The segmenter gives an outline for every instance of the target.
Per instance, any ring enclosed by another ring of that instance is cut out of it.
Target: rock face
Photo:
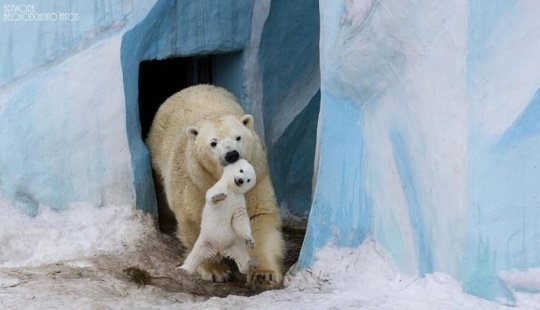
[[[318,113],[319,64],[318,57],[319,29],[318,0],[290,3],[283,1],[206,0],[174,1],[96,1],[86,3],[44,3],[30,8],[35,13],[77,13],[77,21],[38,22],[0,21],[3,31],[0,35],[0,124],[0,195],[28,214],[36,215],[41,205],[57,209],[71,208],[74,203],[113,204],[136,204],[138,208],[157,213],[155,194],[148,152],[141,138],[138,95],[139,65],[142,61],[178,57],[213,55],[212,74],[214,83],[227,88],[237,96],[246,110],[254,115],[259,134],[264,138],[273,160],[273,178],[281,185],[277,189],[279,202],[298,214],[308,214],[310,207],[316,125]]]
[[[437,271],[449,273],[462,282],[467,292],[487,298],[511,302],[519,288],[498,280],[501,273],[514,269],[523,270],[540,266],[540,239],[537,234],[540,215],[540,60],[536,55],[540,47],[540,6],[534,1],[491,4],[480,1],[435,2],[411,3],[407,1],[343,1],[323,0],[321,4],[321,113],[317,153],[317,184],[305,242],[301,254],[300,269],[312,263],[314,250],[330,241],[342,246],[355,246],[370,235],[390,251],[401,269],[420,276]]]

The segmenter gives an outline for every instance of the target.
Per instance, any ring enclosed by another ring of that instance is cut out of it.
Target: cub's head
[[[192,144],[192,152],[191,156],[195,156],[197,161],[208,171],[221,174],[222,168],[231,164],[235,163],[240,159],[245,159],[250,160],[254,151],[257,142],[253,132],[253,118],[250,114],[239,117],[232,115],[223,115],[201,121],[195,126],[190,126],[186,128],[186,133]]]
[[[223,170],[223,174],[222,178],[225,178],[229,189],[235,192],[244,194],[250,190],[255,186],[256,182],[256,174],[254,169],[252,165],[244,159],[240,159],[234,163],[226,166]]]

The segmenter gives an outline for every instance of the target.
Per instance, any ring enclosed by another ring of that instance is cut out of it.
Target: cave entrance
[[[139,117],[143,141],[147,138],[152,122],[161,104],[172,95],[188,87],[199,84],[212,84],[226,88],[238,97],[242,86],[242,52],[206,55],[199,55],[188,57],[176,57],[163,60],[147,60],[139,63],[138,95]],[[176,221],[174,215],[167,205],[163,188],[153,172],[154,183],[157,202],[159,226],[161,231],[168,234],[176,232]]]
[[[153,120],[161,104],[172,95],[181,90],[197,84],[213,84],[213,72],[212,68],[213,56],[182,57],[159,60],[142,61],[139,66],[138,96],[139,108],[139,113],[142,137],[146,139]],[[174,215],[167,205],[164,191],[159,181],[156,180],[155,173],[153,173],[157,201],[159,226],[161,231],[168,234],[173,234],[176,230],[176,223]]]
[[[198,84],[212,84],[212,56],[205,56],[203,57],[190,57],[172,58],[164,60],[153,60],[141,62],[139,66],[139,80],[138,91],[139,113],[143,140],[146,139],[154,117],[161,104],[168,98],[175,93],[190,86]]]

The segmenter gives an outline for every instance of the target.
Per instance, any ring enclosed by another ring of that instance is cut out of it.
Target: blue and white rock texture
[[[301,256],[301,267],[311,263],[314,250],[330,241],[342,246],[356,246],[369,234],[393,254],[398,266],[411,274],[422,275],[438,271],[448,273],[462,282],[466,291],[483,297],[513,303],[513,294],[525,288],[506,286],[497,276],[503,272],[540,267],[540,59],[537,54],[540,49],[540,4],[535,1],[505,1],[496,3],[476,0],[447,2],[413,1],[344,1],[322,0],[321,5],[321,89],[322,97],[317,159],[319,163],[316,189],[308,227],[308,234]]]
[[[245,109],[255,117],[258,130],[275,160],[273,170],[279,202],[301,215],[307,214],[310,208],[316,123],[318,111],[319,65],[318,56],[319,28],[318,1],[312,0],[303,2],[226,0],[168,1],[95,0],[82,3],[78,1],[53,1],[24,7],[26,2],[17,1],[3,8],[5,12],[57,13],[76,13],[76,21],[14,21],[14,14],[7,20],[0,21],[0,28],[9,30],[0,32],[0,124],[0,194],[29,214],[37,214],[40,205],[62,210],[77,202],[90,202],[96,204],[135,204],[141,209],[156,213],[156,204],[147,149],[141,138],[138,110],[138,70],[141,61],[198,55],[232,53],[215,59],[214,82],[229,89],[239,97]],[[286,188],[294,188],[295,192],[285,192]]]

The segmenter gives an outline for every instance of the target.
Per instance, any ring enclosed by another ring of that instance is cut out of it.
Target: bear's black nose
[[[225,159],[228,163],[234,163],[239,160],[240,156],[238,152],[236,151],[231,151],[226,154]]]
[[[235,178],[234,181],[236,185],[237,186],[239,187],[243,185],[244,181],[243,179],[239,178],[240,179]]]

